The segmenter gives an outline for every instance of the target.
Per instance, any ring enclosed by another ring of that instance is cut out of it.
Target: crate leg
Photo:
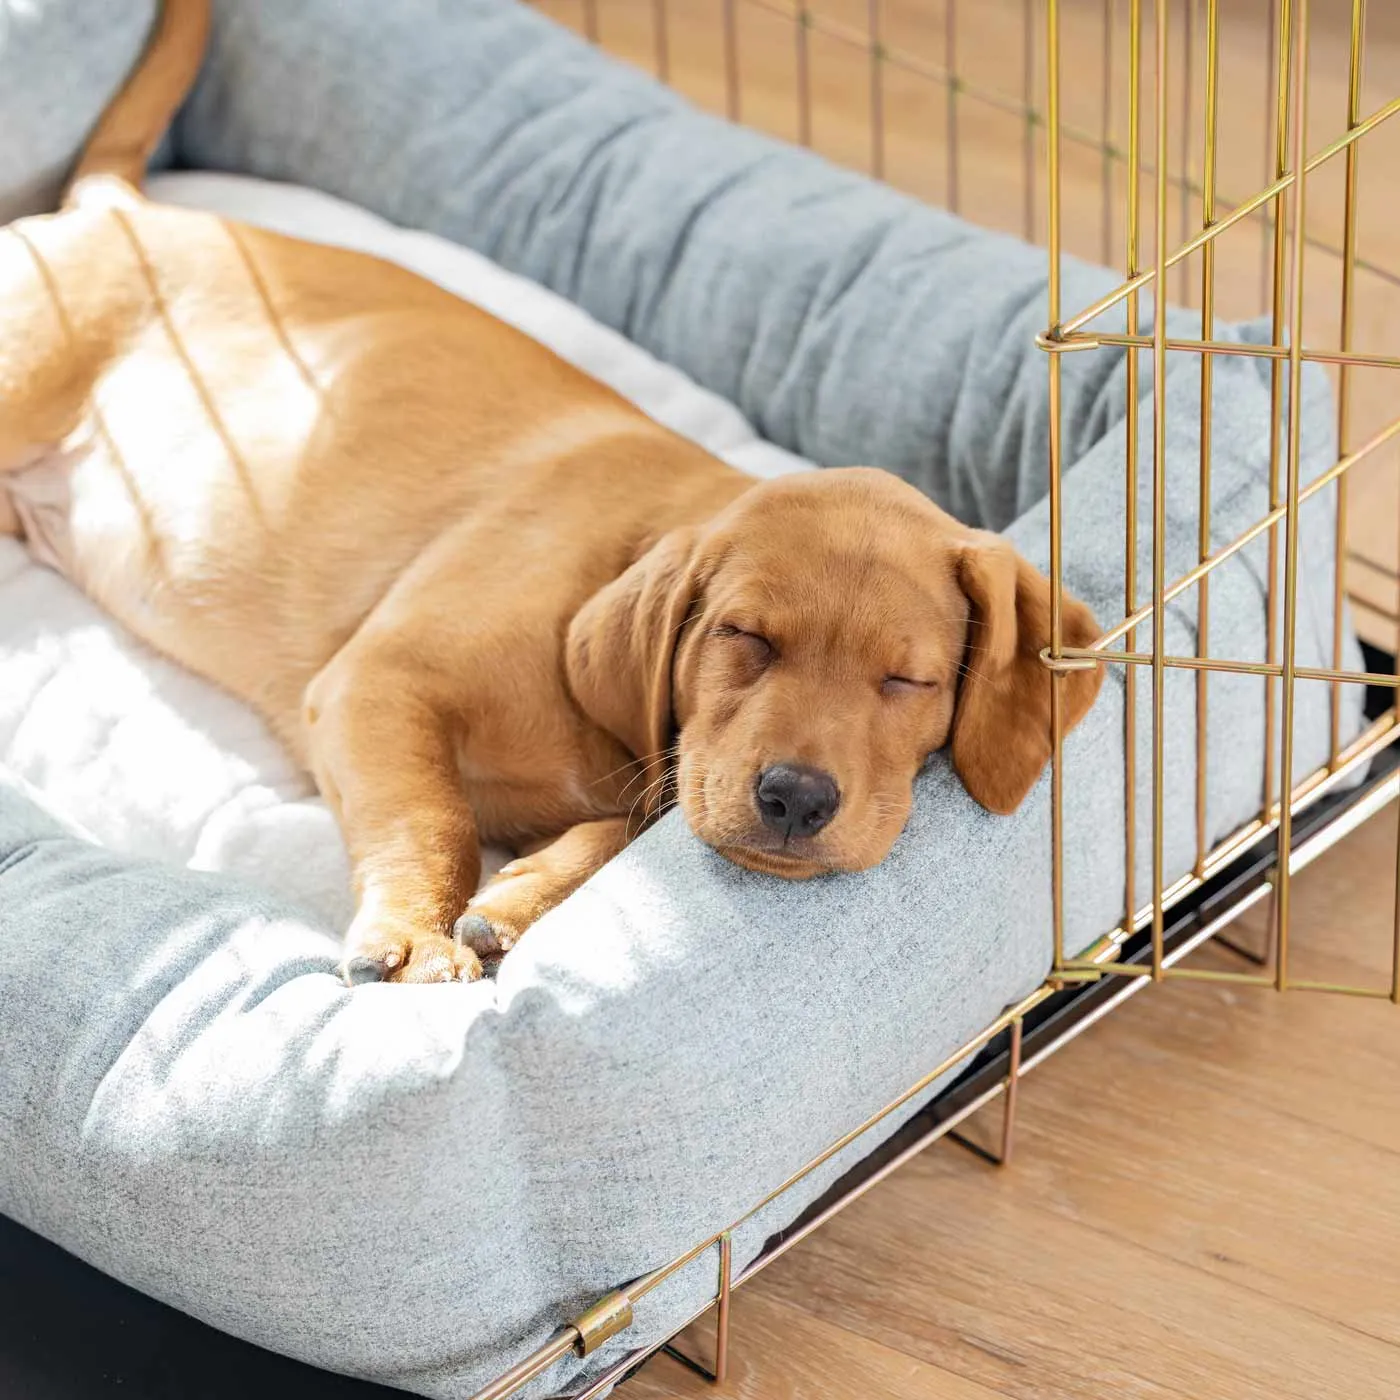
[[[1239,924],[1232,925],[1229,931],[1223,931],[1215,935],[1215,942],[1254,966],[1265,967],[1269,965],[1274,944],[1277,912],[1276,881],[1272,871],[1267,878],[1271,890],[1265,906],[1265,924],[1259,948],[1250,947],[1233,932]]]
[[[1022,1021],[1019,1017],[1012,1021],[1009,1030],[1010,1037],[1008,1073],[1003,1094],[1003,1111],[1000,1143],[997,1149],[988,1148],[970,1138],[956,1128],[947,1133],[950,1139],[991,1165],[1003,1166],[1011,1159],[1014,1142],[1014,1134],[1022,1054]]]
[[[730,1234],[726,1232],[719,1238],[719,1289],[716,1307],[716,1321],[714,1363],[711,1367],[685,1353],[673,1342],[668,1342],[662,1347],[663,1351],[703,1378],[715,1384],[723,1383],[728,1373],[732,1271],[732,1242]]]

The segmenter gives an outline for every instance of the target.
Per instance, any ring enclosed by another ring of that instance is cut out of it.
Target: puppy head
[[[914,778],[929,754],[951,743],[953,764],[973,798],[993,812],[1012,812],[1049,761],[1050,678],[1038,655],[1049,642],[1050,583],[997,535],[965,528],[907,484],[882,471],[853,468],[786,477],[756,485],[710,523],[674,530],[586,604],[571,624],[567,652],[570,683],[582,708],[648,766],[640,782],[653,784],[673,762],[677,802],[698,836],[745,867],[795,878],[872,866],[885,856],[908,819]],[[1097,695],[1103,668],[1070,673],[1064,683],[1066,730],[1081,719]],[[1062,637],[1069,646],[1087,646],[1099,633],[1088,608],[1066,595],[1062,610]]]

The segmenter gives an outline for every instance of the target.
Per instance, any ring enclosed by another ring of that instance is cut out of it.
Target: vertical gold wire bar
[[[1163,978],[1164,798],[1164,769],[1165,601],[1165,471],[1166,425],[1165,402],[1167,297],[1166,286],[1168,171],[1168,0],[1155,0],[1156,42],[1155,91],[1156,152],[1155,257],[1153,347],[1153,508],[1152,793],[1153,815],[1152,850],[1152,977],[1159,982]]]
[[[1004,1166],[1010,1161],[1014,1145],[1014,1131],[1018,1100],[1018,1091],[1022,1057],[1023,1025],[1022,1018],[1018,1016],[1011,1023],[1009,1030],[1010,1038],[1008,1064],[1008,1074],[1003,1111],[1002,1137],[998,1164]]]
[[[1207,0],[1206,29],[1207,48],[1202,199],[1202,226],[1208,230],[1215,222],[1218,98],[1218,0]],[[1201,355],[1200,493],[1198,550],[1200,563],[1205,561],[1211,552],[1211,481],[1213,356]],[[1207,781],[1208,673],[1204,668],[1196,674],[1196,875],[1201,875],[1208,851]],[[1201,246],[1202,339],[1213,340],[1215,252],[1213,239]],[[1198,653],[1204,661],[1209,654],[1209,575],[1200,580],[1198,598]]]
[[[1293,107],[1293,158],[1296,171],[1293,196],[1291,296],[1288,367],[1288,427],[1285,532],[1285,584],[1282,674],[1282,722],[1280,768],[1279,864],[1276,884],[1277,926],[1276,988],[1281,992],[1288,986],[1291,877],[1292,774],[1299,538],[1298,503],[1300,466],[1302,339],[1304,323],[1303,297],[1306,244],[1306,188],[1305,153],[1309,83],[1308,66],[1308,0],[1298,0],[1295,25],[1297,33]]]
[[[590,42],[597,43],[599,36],[598,9],[598,0],[583,0],[584,22],[585,35]]]
[[[1179,184],[1179,214],[1180,242],[1185,243],[1190,236],[1191,160],[1192,73],[1194,53],[1195,16],[1197,0],[1187,0],[1182,9],[1183,19],[1183,68],[1182,85],[1183,97]],[[1189,258],[1181,261],[1179,269],[1182,302],[1189,305],[1190,287]]]
[[[1115,0],[1104,0],[1102,22],[1103,32],[1101,110],[1101,260],[1105,266],[1111,265],[1113,240],[1112,197],[1113,176],[1112,89],[1113,68],[1112,59]]]
[[[1365,28],[1365,0],[1356,0],[1351,15],[1351,79],[1347,97],[1347,125],[1355,125],[1361,115],[1361,67]],[[1344,239],[1343,277],[1350,277],[1357,247],[1357,166],[1355,162],[1355,140],[1347,148],[1347,226]],[[1400,1008],[1400,818],[1396,819],[1396,900],[1390,947],[1390,1000]],[[1337,587],[1337,614],[1334,618],[1334,650],[1341,655],[1341,608],[1343,589]],[[1343,292],[1343,349],[1347,349],[1347,336],[1350,331],[1350,283]],[[1338,495],[1337,558],[1343,557],[1343,531],[1340,524],[1344,498]],[[1400,691],[1393,695],[1395,716],[1400,719]],[[1341,381],[1341,403],[1347,403],[1347,381]],[[1400,656],[1400,623],[1396,623],[1396,654]],[[1338,457],[1341,453],[1341,420],[1338,420]],[[1332,714],[1338,713],[1335,702]],[[1338,476],[1338,486],[1344,481]]]
[[[1345,194],[1340,321],[1340,350],[1346,354],[1351,348],[1355,264],[1358,141],[1349,143],[1345,153]],[[1332,669],[1343,670],[1345,582],[1348,524],[1348,477],[1346,473],[1337,480]],[[1365,0],[1353,0],[1348,83],[1348,130],[1354,128],[1360,120],[1360,94],[1365,13]],[[1350,424],[1350,368],[1343,363],[1338,370],[1337,445],[1339,459],[1349,452]],[[1331,688],[1329,767],[1335,768],[1341,745],[1342,683],[1337,681]]]
[[[726,1232],[720,1236],[720,1286],[717,1309],[716,1342],[714,1373],[715,1383],[722,1384],[727,1377],[729,1353],[731,1288],[732,1278],[732,1242],[730,1233]]]
[[[1129,0],[1129,109],[1126,273],[1130,282],[1139,272],[1140,241],[1139,226],[1141,151],[1140,107],[1141,43],[1141,0]],[[1139,440],[1140,351],[1129,347],[1126,364],[1125,617],[1137,611],[1136,585],[1137,567],[1137,475]],[[1126,929],[1131,931],[1136,915],[1136,708],[1137,666],[1128,665],[1124,677],[1125,811],[1125,875]],[[1126,327],[1128,335],[1138,334],[1138,293],[1135,289],[1126,299]],[[1137,632],[1134,628],[1126,642],[1135,651]]]
[[[1047,161],[1048,183],[1048,315],[1052,330],[1060,324],[1061,245],[1059,0],[1047,0]],[[1059,660],[1062,646],[1061,473],[1061,389],[1060,354],[1049,353],[1049,421],[1050,605],[1050,655]],[[1062,672],[1052,669],[1050,677],[1052,761],[1051,780],[1052,853],[1052,915],[1055,969],[1064,964],[1063,877],[1063,773]]]
[[[1346,197],[1343,242],[1343,272],[1340,347],[1344,352],[1350,349],[1357,215],[1357,142],[1351,142],[1346,151],[1345,180]],[[1334,581],[1334,658],[1342,657],[1344,588],[1347,524],[1346,475],[1338,479],[1336,551],[1337,571]],[[1348,93],[1348,128],[1356,126],[1360,119],[1360,90],[1364,50],[1365,0],[1353,0]],[[1390,1001],[1400,1006],[1400,817],[1397,822]],[[1345,454],[1350,435],[1349,373],[1346,365],[1339,369],[1338,444],[1339,459]],[[1334,765],[1340,742],[1340,682],[1333,686],[1331,751]],[[1400,691],[1393,695],[1397,716],[1400,716]],[[1400,656],[1400,623],[1397,624],[1396,650]],[[1339,660],[1333,669],[1341,669]]]
[[[1276,121],[1275,179],[1287,174],[1288,158],[1290,71],[1293,19],[1290,0],[1280,0],[1278,35],[1278,71]],[[1286,218],[1282,191],[1272,203],[1273,220],[1271,324],[1272,344],[1279,345],[1284,331],[1284,262],[1286,251]],[[1280,407],[1285,361],[1275,358],[1271,363],[1269,462],[1269,510],[1279,506]],[[1266,577],[1266,662],[1277,665],[1277,617],[1278,531],[1276,523],[1268,531],[1268,569]],[[1270,817],[1276,788],[1274,730],[1275,699],[1274,676],[1265,676],[1264,794],[1263,815],[1266,821]]]
[[[1398,826],[1397,835],[1395,878],[1395,902],[1393,928],[1392,968],[1390,1000],[1393,1004],[1400,1005],[1400,826]]]
[[[738,121],[740,113],[738,42],[736,7],[737,0],[723,0],[723,45],[724,49],[726,114],[730,121]]]
[[[1023,107],[1025,120],[1023,144],[1023,237],[1028,242],[1035,242],[1035,179],[1036,167],[1035,148],[1037,119],[1034,108],[1034,0],[1023,0]]]
[[[1273,32],[1277,40],[1275,91],[1275,144],[1273,174],[1277,179],[1288,171],[1288,125],[1293,14],[1290,0],[1279,0],[1278,20]],[[1268,205],[1272,218],[1272,240],[1267,245],[1272,280],[1271,309],[1271,343],[1278,346],[1283,334],[1284,298],[1284,260],[1287,231],[1282,193]],[[1275,357],[1270,368],[1269,504],[1271,512],[1279,505],[1280,402],[1285,362]],[[1264,677],[1264,734],[1262,818],[1269,821],[1275,802],[1274,677]],[[1270,526],[1267,537],[1266,610],[1266,661],[1273,665],[1277,660],[1278,529],[1276,524]],[[1277,880],[1272,883],[1265,912],[1266,948],[1277,938],[1279,909]]]
[[[945,0],[945,63],[947,75],[946,97],[947,155],[947,182],[948,206],[955,214],[959,211],[960,197],[958,119],[960,83],[957,54],[957,0]]]
[[[870,90],[871,156],[872,172],[876,178],[883,178],[885,170],[883,76],[884,52],[882,36],[881,0],[868,0],[868,16],[870,51]]]
[[[1261,223],[1260,298],[1261,308],[1269,302],[1269,254],[1272,236],[1270,216],[1277,211],[1266,205],[1260,212]],[[1273,54],[1277,43],[1277,16],[1275,0],[1266,0],[1267,26],[1266,54]],[[1265,121],[1264,178],[1266,183],[1275,176],[1274,135]],[[1274,88],[1275,68],[1266,64],[1266,81],[1265,110],[1276,103]]]
[[[796,14],[795,36],[799,127],[799,144],[806,147],[811,145],[811,112],[809,54],[810,13],[803,2],[799,4]]]
[[[669,37],[667,0],[653,0],[653,21],[656,59],[656,72],[658,79],[664,83],[669,81]]]

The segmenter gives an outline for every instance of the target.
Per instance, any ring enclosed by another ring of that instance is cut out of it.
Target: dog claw
[[[348,960],[344,967],[344,977],[347,985],[352,986],[384,981],[391,969],[385,963],[366,956],[357,956]]]
[[[454,935],[457,942],[469,948],[480,957],[498,954],[503,951],[497,932],[489,920],[478,914],[469,911],[460,916],[454,927]]]

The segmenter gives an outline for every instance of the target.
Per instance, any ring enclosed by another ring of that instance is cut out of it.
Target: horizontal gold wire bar
[[[1305,680],[1372,685],[1382,688],[1395,689],[1400,686],[1400,677],[1387,673],[1351,672],[1329,668],[1319,668],[1295,666],[1292,673],[1298,680]]]
[[[1211,658],[1165,656],[1162,663],[1165,667],[1197,671],[1231,673],[1267,676],[1282,676],[1281,663],[1236,661]],[[1313,668],[1297,666],[1292,670],[1297,679],[1373,685],[1394,689],[1400,686],[1400,676],[1384,673],[1340,671],[1329,668]],[[1150,653],[1113,651],[1091,648],[1066,647],[1062,649],[1062,658],[1097,660],[1113,663],[1151,666],[1155,658]]]
[[[471,1400],[503,1400],[514,1395],[527,1384],[574,1350],[579,1334],[570,1326],[476,1393]]]
[[[1296,172],[1288,172],[1181,245],[1165,258],[1165,268],[1169,269],[1275,198],[1294,184]],[[1061,338],[1079,329],[1118,304],[1133,292],[1151,283],[1155,277],[1155,270],[1150,268],[1139,273],[1077,315],[1052,330],[1054,338]],[[1303,167],[1305,173],[1310,173],[1386,120],[1400,112],[1400,98],[1395,98],[1374,112],[1363,121],[1306,161]]]
[[[1282,346],[1172,338],[1166,340],[1166,349],[1174,351],[1288,360],[1289,348]],[[1049,346],[1059,352],[1098,348],[1103,346],[1151,348],[1154,342],[1150,336],[1088,332],[1078,332],[1047,339]],[[1363,352],[1328,351],[1304,348],[1300,357],[1306,361],[1353,366],[1400,369],[1400,357],[1368,354]]]
[[[1166,970],[1164,975],[1187,978],[1191,980],[1220,982],[1272,989],[1274,985],[1273,974],[1267,974],[1201,969],[1188,969],[1174,968]],[[1098,972],[1118,976],[1151,976],[1151,969],[1132,964],[1105,963],[1096,967]]]
[[[1163,602],[1170,602],[1284,518],[1287,512],[1286,504],[1281,503],[1239,537],[1182,576],[1164,591]],[[1310,498],[1400,433],[1400,418],[1396,418],[1355,451],[1340,460],[1301,490],[1298,495],[1299,505]],[[1152,615],[1153,605],[1149,602],[1101,636],[1094,645],[1094,650],[1099,650],[1120,639]]]
[[[1339,994],[1386,1000],[1390,1000],[1391,994],[1390,988],[1373,988],[1306,979],[1289,978],[1288,990]]]
[[[1064,981],[1077,983],[1098,981],[1101,975],[1111,974],[1119,976],[1153,978],[1154,972],[1152,966],[1117,962],[1111,959],[1094,961],[1083,958],[1068,959],[1063,967],[1052,975]]]
[[[1275,989],[1275,975],[1269,974],[1175,966],[1163,968],[1163,976],[1169,980],[1183,980],[1247,986],[1271,990]],[[1112,962],[1088,964],[1076,959],[1066,965],[1061,974],[1067,982],[1096,981],[1103,976],[1152,978],[1153,970],[1150,966]],[[1286,990],[1318,992],[1384,1000],[1390,1000],[1390,989],[1366,987],[1349,984],[1290,978]]]

